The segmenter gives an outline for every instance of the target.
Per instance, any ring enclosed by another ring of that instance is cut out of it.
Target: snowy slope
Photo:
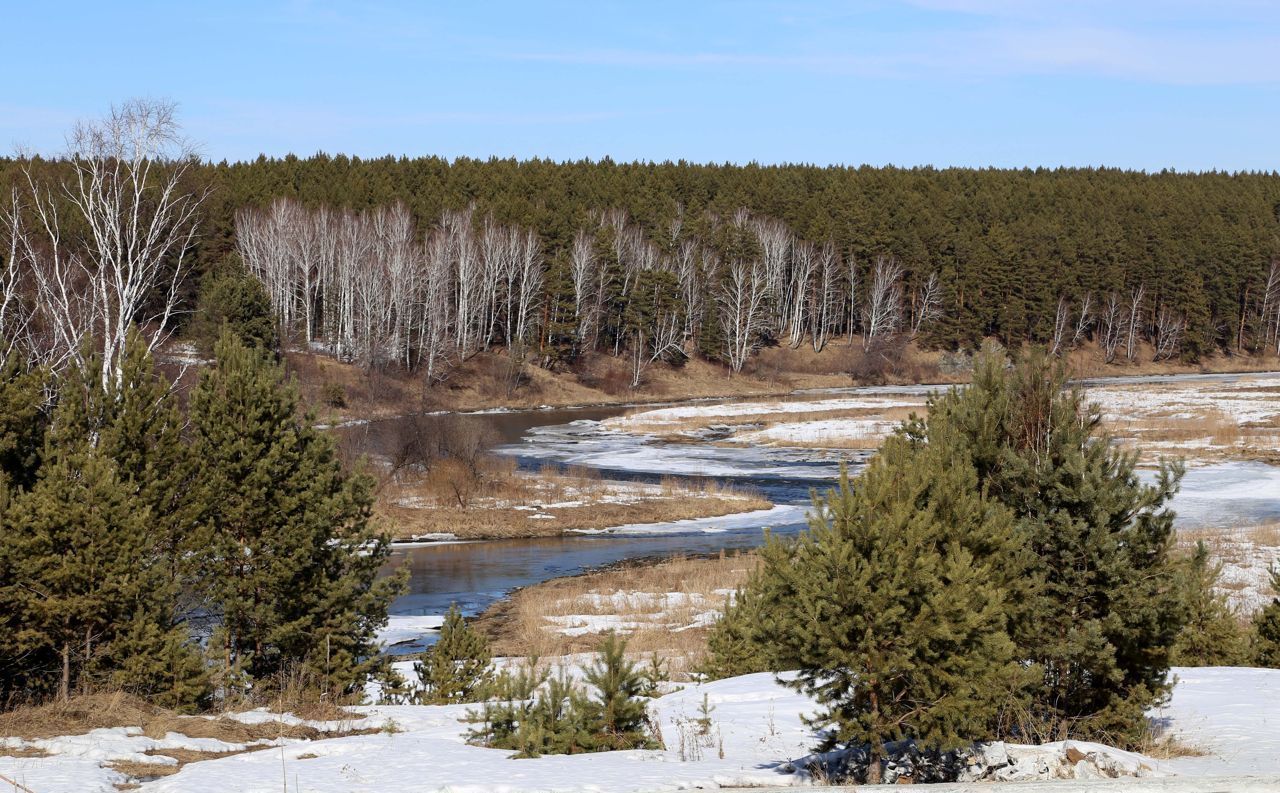
[[[364,708],[373,724],[395,725],[383,733],[310,742],[293,742],[261,751],[191,764],[175,775],[145,784],[142,789],[154,793],[273,793],[285,789],[299,793],[357,793],[377,791],[447,791],[454,793],[558,791],[629,792],[744,786],[786,786],[810,784],[810,780],[785,772],[784,763],[808,753],[814,738],[800,717],[811,710],[809,702],[761,673],[683,689],[655,701],[654,710],[667,749],[513,760],[508,752],[465,745],[467,706],[385,706]],[[1155,713],[1182,742],[1209,750],[1210,756],[1159,761],[1158,770],[1180,778],[1130,781],[1109,789],[1195,791],[1199,779],[1212,790],[1266,790],[1280,778],[1280,670],[1223,668],[1175,669],[1178,681],[1171,704]],[[57,739],[42,744],[53,756],[41,758],[0,757],[0,772],[39,793],[113,792],[121,776],[99,765],[107,758],[133,757],[152,745],[151,739],[117,730],[99,736]],[[1093,788],[1074,781],[1008,785],[1008,791],[1079,791]],[[709,730],[697,724],[704,693],[711,709]],[[946,789],[991,790],[985,785]],[[175,745],[184,739],[167,736]]]

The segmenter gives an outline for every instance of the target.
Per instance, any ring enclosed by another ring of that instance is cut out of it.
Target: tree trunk
[[[70,670],[70,643],[64,641],[62,648],[62,670],[59,691],[59,699],[65,703],[69,698]]]

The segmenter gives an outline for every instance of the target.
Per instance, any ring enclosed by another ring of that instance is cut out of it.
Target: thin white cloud
[[[611,49],[553,50],[510,50],[498,56],[517,61],[559,63],[648,70],[706,70],[759,69],[873,77],[950,78],[1035,75],[1080,75],[1179,85],[1280,84],[1280,25],[1240,25],[1239,19],[1268,12],[1244,1],[1233,4],[1240,14],[1201,26],[1184,24],[1174,26],[1114,24],[1099,14],[1079,13],[1093,3],[1055,5],[1075,9],[1070,18],[1047,21],[1058,15],[1048,10],[1038,17],[1028,9],[1050,4],[1009,2],[1005,0],[910,0],[913,4],[936,10],[958,10],[981,17],[981,22],[887,32],[860,29],[855,21],[813,32],[811,44],[788,51]],[[1194,4],[1173,2],[1174,7],[1206,13]]]

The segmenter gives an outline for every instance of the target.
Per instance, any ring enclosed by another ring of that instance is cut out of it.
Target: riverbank
[[[1114,382],[1092,381],[1084,389],[1086,399],[1100,408],[1104,427],[1117,441],[1138,451],[1145,462],[1177,455],[1194,464],[1235,460],[1277,461],[1280,442],[1280,377],[1274,372],[1249,373],[1228,379],[1161,378],[1157,376],[1139,376]],[[929,387],[882,387],[844,395],[829,392],[807,398],[796,394],[785,400],[763,400],[637,408],[602,422],[607,429],[672,442],[704,441],[720,444],[830,449],[873,449],[909,415],[926,415]]]
[[[552,657],[593,651],[610,632],[626,635],[629,651],[639,656],[655,653],[666,659],[676,680],[686,679],[707,651],[707,635],[725,608],[758,565],[758,555],[750,549],[703,556],[654,557],[624,561],[598,570],[549,580],[521,588],[486,609],[473,624],[487,636],[497,655]],[[1191,555],[1197,543],[1204,542],[1214,563],[1222,565],[1217,587],[1243,625],[1274,596],[1270,587],[1270,569],[1280,562],[1280,527],[1276,523],[1229,529],[1180,529],[1177,534],[1178,552]]]
[[[496,483],[468,484],[465,472],[450,469],[432,476],[387,484],[379,495],[376,511],[397,541],[432,539],[475,540],[550,537],[578,532],[600,532],[619,526],[668,523],[676,521],[720,517],[769,509],[773,503],[750,491],[708,480],[696,481],[665,479],[657,484],[611,481],[584,470],[562,472],[549,468],[534,473],[507,470]]]
[[[496,654],[517,657],[553,657],[593,651],[609,632],[625,634],[629,653],[640,655],[656,654],[665,660],[674,679],[684,680],[706,652],[707,635],[738,587],[744,584],[758,563],[756,553],[748,551],[697,557],[633,560],[579,575],[556,578],[517,590],[485,611],[473,624],[487,636]]]
[[[460,364],[446,380],[427,386],[418,375],[389,370],[365,370],[323,355],[299,350],[287,351],[284,357],[305,398],[323,424],[372,420],[432,411],[524,410],[537,408],[645,404],[702,399],[785,396],[795,390],[926,383],[960,383],[968,381],[967,356],[906,345],[899,360],[867,362],[859,340],[834,340],[820,353],[807,346],[761,349],[742,372],[732,374],[726,366],[694,357],[678,365],[656,362],[646,372],[639,387],[631,387],[628,361],[608,355],[591,355],[572,364],[550,368],[516,363],[501,350],[480,353]],[[1150,349],[1140,349],[1137,360],[1106,363],[1097,348],[1087,345],[1069,354],[1068,363],[1076,377],[1085,378],[1269,371],[1278,367],[1276,356],[1216,355],[1190,365],[1177,360],[1152,362]]]

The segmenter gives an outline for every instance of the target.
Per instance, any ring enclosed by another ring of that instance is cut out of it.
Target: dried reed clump
[[[705,615],[721,611],[730,594],[746,581],[758,562],[754,553],[726,554],[710,558],[674,558],[654,564],[634,563],[595,573],[553,580],[520,590],[481,617],[477,625],[488,635],[498,655],[550,657],[592,651],[599,643],[605,630],[572,637],[559,632],[554,617],[575,616],[612,617],[611,624],[631,623],[626,633],[629,653],[644,657],[654,653],[666,659],[677,678],[692,668],[705,651],[708,631]]]
[[[604,481],[595,471],[546,467],[533,474],[517,471],[512,461],[506,460],[500,467],[486,468],[481,478],[473,478],[458,466],[443,466],[444,471],[417,478],[403,477],[381,489],[378,510],[396,537],[403,539],[434,533],[450,533],[463,538],[498,538],[552,536],[571,531],[596,530],[636,523],[653,523],[724,515],[771,507],[771,503],[754,492],[709,481],[687,482],[667,477],[657,486]]]

